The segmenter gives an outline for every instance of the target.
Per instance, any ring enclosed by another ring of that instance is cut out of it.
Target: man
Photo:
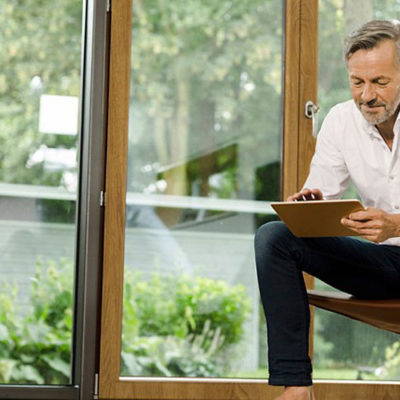
[[[336,105],[328,114],[320,131],[309,175],[302,190],[289,197],[288,201],[322,199],[336,199],[341,197],[351,179],[356,187],[366,210],[353,213],[342,219],[342,224],[353,230],[366,240],[347,237],[309,238],[295,238],[282,222],[273,222],[263,225],[257,232],[255,242],[257,271],[261,297],[267,321],[268,333],[270,384],[285,386],[284,392],[276,400],[314,400],[312,389],[312,366],[308,355],[309,309],[307,296],[302,274],[305,271],[340,290],[362,298],[392,298],[400,296],[400,156],[399,152],[400,116],[400,21],[371,21],[347,38],[345,57],[353,100]]]

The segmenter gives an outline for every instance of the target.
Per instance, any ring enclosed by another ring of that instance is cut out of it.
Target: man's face
[[[367,50],[357,50],[350,58],[347,64],[350,82],[350,86],[353,98],[357,106],[367,121],[372,124],[377,125],[397,116],[396,112],[400,103],[400,68],[397,56],[395,45],[392,40],[385,40],[380,43],[374,48]]]

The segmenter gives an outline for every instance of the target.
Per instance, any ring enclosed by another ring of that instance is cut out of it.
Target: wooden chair
[[[400,299],[378,300],[371,300],[359,299],[353,296],[343,293],[324,291],[308,290],[309,303],[317,307],[344,315],[353,319],[358,320],[382,329],[400,334]]]

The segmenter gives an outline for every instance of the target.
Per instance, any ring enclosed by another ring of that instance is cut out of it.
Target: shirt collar
[[[393,130],[394,132],[394,136],[397,136],[400,131],[400,111],[396,119]]]

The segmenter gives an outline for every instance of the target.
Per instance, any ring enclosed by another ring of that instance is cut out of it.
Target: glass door
[[[258,294],[253,251],[253,234],[260,224],[276,218],[268,203],[281,199],[282,192],[295,191],[303,172],[297,169],[300,136],[299,119],[305,131],[312,125],[302,117],[302,96],[313,96],[313,90],[299,90],[306,86],[300,72],[300,64],[310,62],[314,53],[300,52],[301,23],[309,22],[305,9],[313,9],[315,2],[256,0],[245,2],[148,2],[123,0],[112,4],[105,232],[103,304],[100,363],[100,398],[225,398],[227,391],[243,390],[256,396],[270,396],[279,391],[266,385],[266,332]],[[282,105],[293,110],[284,114]],[[284,75],[284,58],[289,61]],[[312,68],[303,68],[302,72],[311,73]],[[309,158],[308,150],[301,153]]]
[[[37,387],[50,385],[70,387],[72,397],[72,370],[76,237],[76,211],[78,176],[79,122],[81,94],[81,57],[83,4],[81,0],[1,2],[0,29],[2,40],[0,82],[0,220],[1,249],[0,254],[0,390],[7,389],[8,385],[18,386],[33,385]]]
[[[259,319],[261,315],[253,256],[253,233],[261,223],[275,218],[268,203],[280,198],[281,142],[282,2],[258,0],[250,2],[191,2],[171,1],[167,3],[133,2],[126,207],[123,316],[121,359],[121,377],[265,377],[264,322]]]

